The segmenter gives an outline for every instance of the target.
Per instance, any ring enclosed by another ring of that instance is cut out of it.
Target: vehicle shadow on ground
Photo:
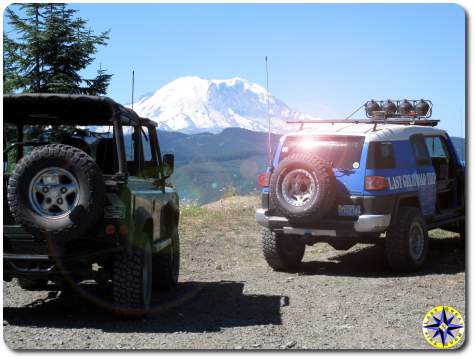
[[[348,251],[329,257],[327,261],[304,261],[295,272],[304,275],[354,276],[357,277],[390,277],[413,276],[422,276],[430,274],[455,274],[465,271],[465,250],[461,248],[457,240],[453,238],[441,239],[431,239],[430,240],[428,257],[423,269],[416,273],[402,274],[391,272],[385,259],[385,251],[383,246],[369,246],[358,250]]]
[[[82,294],[76,293],[60,294],[56,297],[42,301],[34,302],[27,306],[21,307],[3,307],[4,319],[11,325],[23,326],[63,328],[92,328],[101,329],[106,332],[131,332],[170,333],[183,331],[190,332],[216,332],[224,328],[275,324],[281,324],[280,304],[282,300],[281,296],[267,295],[247,295],[243,293],[244,282],[190,282],[180,283],[176,291],[154,294],[152,313],[148,317],[141,319],[121,319],[114,317],[112,312],[104,309],[110,309],[111,291],[104,289],[95,284],[81,285]],[[283,300],[289,301],[286,296]]]

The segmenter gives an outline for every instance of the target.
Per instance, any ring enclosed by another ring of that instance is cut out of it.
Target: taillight
[[[108,224],[107,226],[106,224],[105,230],[105,234],[109,236],[114,235],[116,231],[116,228],[114,224]]]
[[[120,224],[119,227],[118,232],[121,237],[123,237],[127,236],[128,232],[128,228],[127,225],[123,224]]]
[[[258,183],[260,187],[268,187],[269,185],[270,174],[269,172],[265,172],[260,174],[259,173],[258,179]]]
[[[378,176],[365,176],[365,190],[371,191],[388,189],[389,185],[388,181],[386,177]]]

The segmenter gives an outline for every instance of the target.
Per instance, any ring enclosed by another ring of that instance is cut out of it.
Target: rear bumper
[[[122,250],[122,246],[117,246],[115,242],[110,239],[108,241],[97,238],[86,238],[73,242],[69,242],[72,247],[65,251],[63,246],[67,242],[55,242],[53,244],[45,239],[39,239],[19,225],[3,225],[3,267],[4,279],[8,280],[15,277],[48,277],[83,271],[84,263],[88,264],[90,259],[109,256],[116,252]]]
[[[384,231],[388,228],[391,221],[391,214],[367,214],[361,215],[355,220],[335,220],[323,222],[315,225],[314,228],[301,228],[292,226],[287,218],[278,216],[272,216],[267,214],[267,209],[262,208],[256,210],[256,221],[264,227],[271,229],[280,230],[288,234],[294,234],[316,236],[336,237],[343,233],[347,235],[352,232],[356,234],[363,233],[379,233]]]
[[[380,232],[385,231],[389,227],[391,220],[391,214],[376,215],[372,215],[368,214],[366,215],[360,215],[357,221],[355,222],[354,227],[356,232]]]

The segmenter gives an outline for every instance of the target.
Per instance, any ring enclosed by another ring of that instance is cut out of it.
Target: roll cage
[[[31,144],[41,145],[41,142],[24,142],[23,130],[24,126],[112,126],[114,130],[113,142],[117,156],[117,170],[115,175],[121,177],[127,176],[128,170],[122,126],[130,126],[134,128],[132,135],[134,146],[134,168],[136,173],[144,173],[145,165],[142,141],[143,126],[148,129],[151,151],[151,164],[158,167],[158,174],[163,180],[163,164],[160,147],[156,131],[157,124],[152,120],[138,116],[136,112],[118,103],[107,97],[97,96],[59,94],[14,94],[4,95],[3,100],[4,109],[3,114],[4,124],[16,127],[17,131],[16,142],[6,149],[4,144],[4,161],[6,152],[10,151],[12,146],[17,148],[17,161],[23,156],[23,145]]]

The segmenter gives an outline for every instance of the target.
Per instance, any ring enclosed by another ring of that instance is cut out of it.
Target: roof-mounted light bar
[[[433,106],[431,101],[422,99],[418,100],[410,100],[406,99],[402,100],[391,100],[371,100],[366,102],[364,106],[367,118],[394,118],[403,117],[422,118],[426,119],[431,117],[432,113],[432,108]]]
[[[404,117],[380,118],[376,118],[364,119],[336,119],[314,120],[290,120],[285,122],[292,124],[300,124],[302,129],[304,124],[367,124],[371,124],[375,125],[382,124],[389,124],[416,125],[433,127],[437,126],[439,120],[433,119],[419,119]]]

